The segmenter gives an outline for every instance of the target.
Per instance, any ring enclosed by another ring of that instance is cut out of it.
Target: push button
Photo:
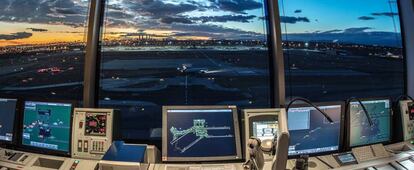
[[[88,152],[88,141],[86,139],[84,142],[84,152]]]

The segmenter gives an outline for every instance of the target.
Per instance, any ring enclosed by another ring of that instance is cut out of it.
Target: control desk
[[[0,148],[0,169],[3,170],[44,170],[48,169],[67,170],[83,169],[92,170],[98,165],[98,161],[93,160],[75,159],[63,157],[54,156],[38,154],[23,152]]]
[[[341,161],[336,158],[337,154],[332,154],[320,156],[310,157],[309,159],[308,166],[309,170],[323,170],[327,169],[344,170],[354,169],[357,170],[362,169],[360,170],[370,169],[377,170],[381,169],[394,170],[409,170],[414,169],[414,146],[408,140],[407,142],[403,142],[385,146],[386,152],[390,155],[383,157],[385,156],[374,156],[371,160],[362,162],[356,162],[349,164],[345,163],[341,163]],[[295,159],[288,160],[287,169],[292,170],[295,168]],[[343,155],[350,154],[355,154],[352,152],[347,152]],[[344,158],[344,160],[353,160],[351,159]],[[371,152],[370,150],[366,152]]]
[[[237,106],[163,106],[162,151],[151,145],[127,144],[118,141],[112,142],[118,128],[116,115],[113,109],[95,109],[75,108],[71,102],[35,101],[24,101],[21,107],[22,112],[15,117],[21,117],[16,125],[10,122],[2,122],[4,133],[0,134],[0,142],[6,146],[15,146],[19,151],[4,148],[0,148],[0,170],[23,170],[27,169],[42,170],[56,169],[61,170],[125,170],[272,170],[303,170],[307,169],[314,170],[334,169],[341,170],[349,169],[388,170],[407,170],[414,169],[414,147],[410,140],[392,144],[392,113],[390,99],[379,98],[347,103],[341,102],[329,102],[306,105],[291,105],[286,109],[243,109],[244,118],[239,120]],[[412,111],[411,105],[402,105],[404,115],[403,119],[411,120],[410,116]],[[14,107],[18,107],[14,100],[4,100],[10,108],[4,115],[12,115]],[[408,139],[412,139],[409,135],[405,135]],[[410,123],[402,125],[409,127]]]

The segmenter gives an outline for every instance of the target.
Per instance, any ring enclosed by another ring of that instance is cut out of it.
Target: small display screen
[[[342,164],[346,164],[356,162],[356,160],[352,154],[351,153],[347,153],[349,154],[338,155],[338,159]]]
[[[34,147],[66,152],[69,152],[70,143],[71,121],[72,104],[66,103],[59,103],[41,102],[27,101],[24,106],[22,144]]]
[[[269,140],[273,140],[278,131],[278,122],[276,121],[256,121],[254,122],[253,123],[253,135],[252,137],[260,139],[262,141]]]
[[[107,115],[104,113],[86,113],[85,136],[106,136],[107,119]]]
[[[14,127],[16,107],[17,100],[15,99],[4,99],[0,98],[0,141],[4,141],[11,142],[13,137],[13,133]]]

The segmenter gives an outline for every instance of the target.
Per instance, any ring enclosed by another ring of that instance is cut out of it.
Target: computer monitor
[[[273,109],[247,109],[243,110],[244,116],[244,133],[245,138],[244,142],[245,154],[245,159],[250,161],[249,143],[249,139],[253,138],[260,139],[261,143],[261,147],[263,154],[264,161],[273,161],[277,169],[285,169],[288,156],[288,152],[289,134],[287,126],[287,122],[286,113],[285,109],[277,108]]]
[[[22,140],[21,142],[23,146],[26,146],[35,151],[41,152],[45,151],[48,153],[55,153],[60,154],[69,155],[70,151],[71,139],[71,131],[73,103],[67,102],[52,102],[30,101],[25,101],[24,104],[23,116],[22,131]]]
[[[362,107],[358,101],[350,102],[348,110],[349,114],[349,129],[348,133],[349,147],[354,147],[374,144],[379,143],[386,143],[392,140],[391,131],[391,123],[392,119],[391,110],[391,103],[389,99],[362,99],[361,102],[365,107],[372,122],[371,126],[364,111]]]
[[[236,106],[163,106],[163,119],[162,160],[168,162],[173,162],[188,161],[192,162],[213,161],[236,160],[242,159],[241,147],[239,129],[237,110]]]
[[[292,105],[287,114],[288,120],[288,128],[290,136],[289,149],[288,153],[290,158],[297,157],[301,155],[308,155],[313,156],[336,152],[338,152],[342,147],[342,139],[344,120],[345,106],[344,102],[332,102],[328,103],[319,103],[315,104],[318,108],[326,113],[333,121],[331,124],[324,116],[324,115],[315,108],[307,105]]]
[[[13,136],[15,128],[15,123],[17,104],[17,99],[0,98],[0,143],[12,143],[13,141]]]

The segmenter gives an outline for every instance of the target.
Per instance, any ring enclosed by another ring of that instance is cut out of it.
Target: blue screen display
[[[372,100],[370,101],[361,101],[367,110],[368,114],[372,121],[372,127],[369,123],[367,117],[364,112],[363,109],[358,102],[351,102],[350,107],[350,147],[379,143],[384,142],[391,140],[391,124],[390,126],[391,119],[390,100]]]
[[[298,107],[290,108],[288,114],[288,127],[290,135],[289,150],[289,156],[293,156],[297,155],[310,154],[308,155],[326,152],[338,151],[340,143],[341,125],[341,119],[342,105],[332,105],[330,106],[319,106],[319,108],[329,115],[334,122],[330,123],[319,111],[312,107]]]
[[[11,142],[13,137],[14,123],[16,108],[17,99],[0,99],[0,141],[4,141]]]
[[[66,152],[69,152],[70,145],[72,104],[66,103],[59,103],[37,102],[27,101],[24,106],[23,125],[22,144],[34,147]]]
[[[168,157],[210,157],[233,156],[237,156],[235,130],[232,109],[219,109],[215,110],[167,110],[167,149]]]

